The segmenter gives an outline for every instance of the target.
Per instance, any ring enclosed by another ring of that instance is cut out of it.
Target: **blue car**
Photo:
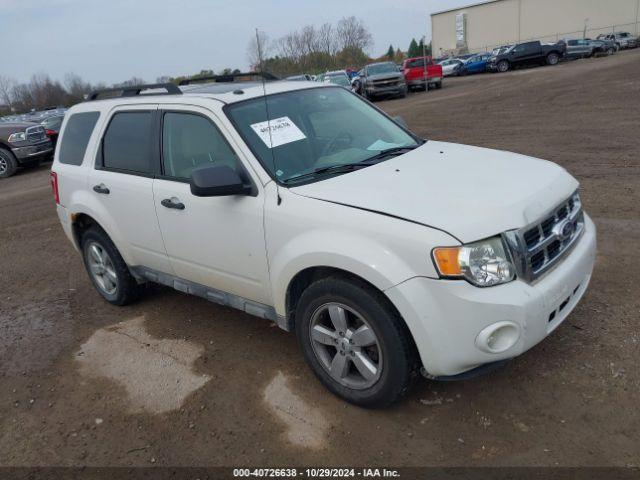
[[[487,70],[487,66],[488,62],[491,57],[490,53],[476,55],[466,60],[462,67],[461,74],[465,75],[468,74],[483,73]]]

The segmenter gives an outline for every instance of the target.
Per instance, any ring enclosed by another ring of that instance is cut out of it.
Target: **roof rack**
[[[108,98],[131,97],[140,95],[142,91],[154,89],[165,89],[167,93],[158,93],[158,95],[167,95],[182,94],[182,92],[174,83],[160,83],[156,84],[149,84],[117,87],[93,91],[87,96],[87,101],[97,100],[102,94],[115,93],[120,92],[120,95],[113,95],[106,97]]]
[[[278,80],[280,78],[269,72],[244,72],[242,73],[235,73],[220,75],[216,75],[186,79],[179,82],[180,87],[181,86],[189,85],[195,83],[209,82],[224,83],[231,83],[235,82],[237,78],[257,77],[261,77],[269,81]]]

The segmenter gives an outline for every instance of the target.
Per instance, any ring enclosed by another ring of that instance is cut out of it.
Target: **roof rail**
[[[158,93],[158,95],[167,95],[182,94],[182,92],[174,83],[159,83],[157,84],[149,84],[117,87],[93,91],[87,96],[87,101],[97,100],[103,94],[114,93],[121,92],[119,94],[106,97],[108,98],[131,97],[140,95],[142,91],[154,89],[165,89],[167,93]]]
[[[236,78],[261,77],[268,81],[278,80],[280,78],[269,72],[244,72],[242,73],[235,73],[220,75],[216,75],[186,79],[179,82],[179,86],[189,85],[193,83],[211,82],[222,83],[232,83],[236,81]]]

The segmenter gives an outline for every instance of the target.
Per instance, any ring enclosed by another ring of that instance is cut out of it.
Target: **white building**
[[[594,37],[601,33],[610,33],[616,31],[624,31],[639,34],[639,26],[640,0],[490,0],[460,8],[438,12],[431,15],[433,52],[435,56],[453,52],[477,52],[489,50],[497,46],[531,40],[554,41],[564,38],[582,38],[586,32],[586,37]]]

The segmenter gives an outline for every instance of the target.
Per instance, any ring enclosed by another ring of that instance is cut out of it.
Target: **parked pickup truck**
[[[417,57],[405,59],[403,63],[402,69],[408,88],[412,90],[427,90],[433,88],[438,89],[442,87],[442,80],[443,76],[442,67],[434,62],[432,57]]]
[[[338,85],[275,81],[265,83],[188,85],[181,90],[173,84],[145,86],[123,88],[121,97],[100,100],[98,92],[69,110],[65,118],[51,174],[57,214],[67,236],[83,258],[90,281],[103,299],[118,306],[134,302],[142,292],[141,283],[154,282],[276,322],[281,329],[294,332],[310,369],[330,391],[352,403],[372,407],[385,406],[405,395],[420,373],[431,379],[462,379],[492,369],[532,348],[558,329],[586,292],[595,261],[596,227],[582,207],[577,180],[556,164],[513,153],[423,139],[355,94]],[[253,339],[243,339],[224,348],[251,351]],[[236,375],[253,375],[237,354]]]
[[[2,122],[0,125],[0,178],[4,178],[12,176],[20,166],[28,166],[36,164],[45,159],[50,158],[53,150],[52,142],[47,135],[44,127],[35,123],[19,122]]]
[[[566,51],[566,43],[548,44],[542,43],[538,41],[533,41],[515,45],[504,52],[493,56],[488,63],[488,67],[492,70],[503,73],[513,68],[522,66],[539,65],[556,65],[564,55]]]

